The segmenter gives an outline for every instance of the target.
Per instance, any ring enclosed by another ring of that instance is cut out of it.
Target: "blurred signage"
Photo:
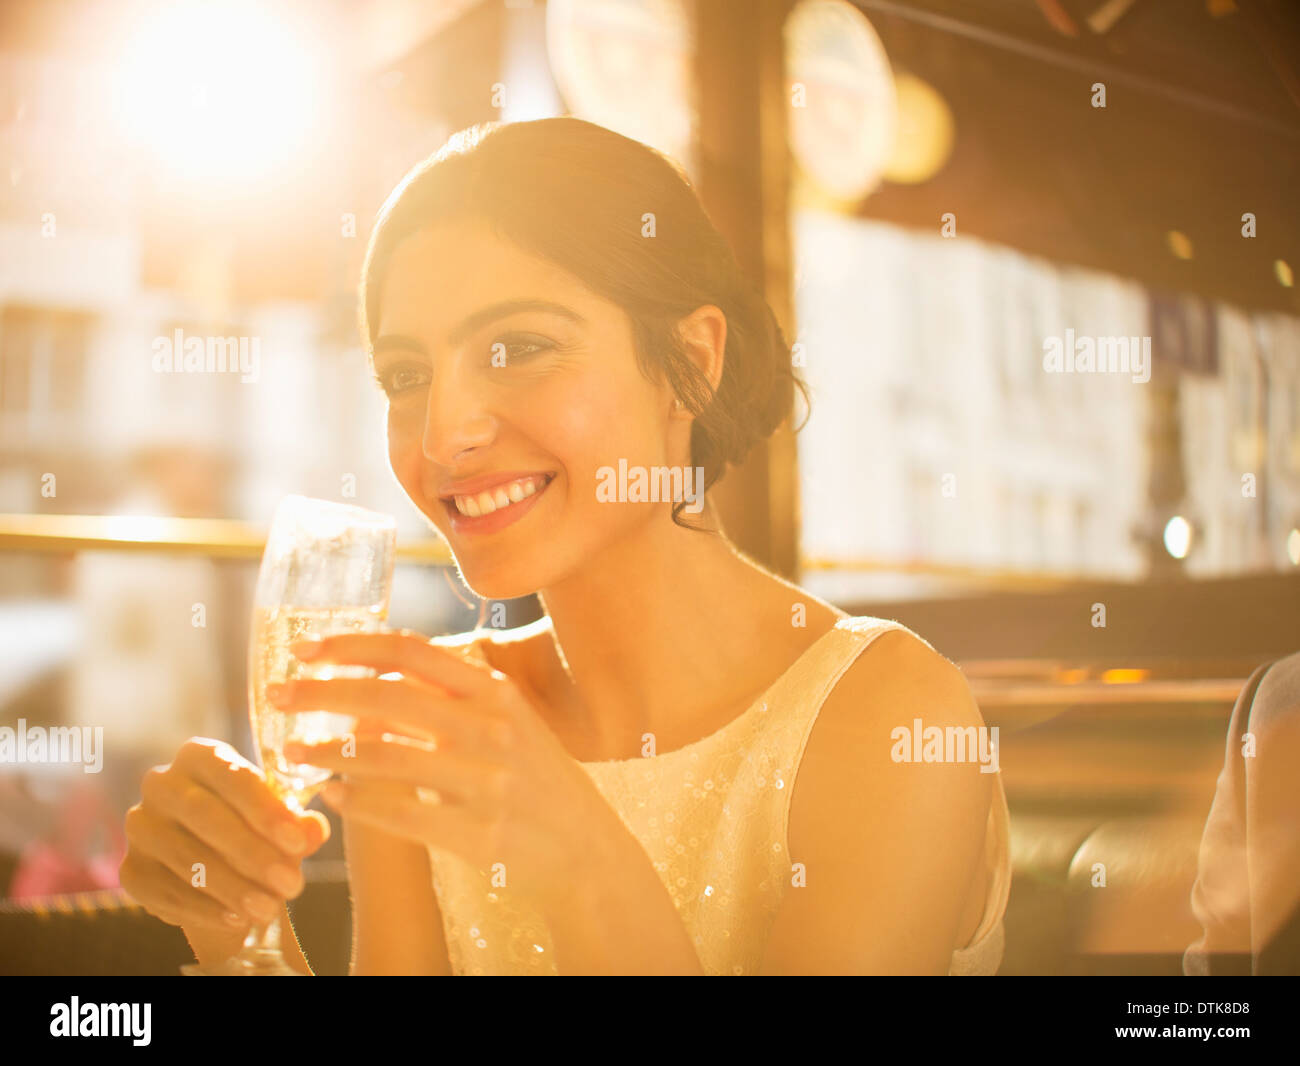
[[[691,170],[695,112],[692,103],[692,28],[688,10],[682,0],[549,0],[547,7],[547,48],[554,78],[572,114],[653,146]]]
[[[788,18],[785,29],[786,71],[790,102],[790,133],[792,150],[801,167],[823,192],[843,202],[856,202],[875,189],[892,157],[897,123],[897,102],[893,76],[883,45],[869,22],[856,8],[842,0],[801,0]]]

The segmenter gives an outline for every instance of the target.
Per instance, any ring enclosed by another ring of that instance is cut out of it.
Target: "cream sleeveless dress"
[[[770,928],[791,879],[787,834],[792,787],[812,726],[829,691],[861,652],[882,632],[907,628],[891,620],[840,615],[838,623],[811,646],[751,707],[714,733],[685,747],[652,757],[581,763],[600,791],[645,849],[692,937],[704,971],[711,975],[752,975],[758,973]],[[456,975],[555,975],[551,940],[540,916],[507,888],[493,887],[488,871],[476,870],[457,855],[431,846],[428,851],[452,969]],[[1009,817],[1000,771],[995,780],[985,840],[985,862],[994,875],[982,919],[970,943],[952,954],[949,975],[993,975],[1003,955],[1003,918],[1010,887]]]

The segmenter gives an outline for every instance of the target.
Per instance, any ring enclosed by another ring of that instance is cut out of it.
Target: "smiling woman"
[[[546,617],[524,629],[428,638],[409,632],[328,637],[299,657],[371,667],[376,677],[299,682],[276,703],[287,714],[324,709],[359,718],[355,745],[319,744],[298,757],[344,776],[326,798],[342,815],[354,907],[353,973],[993,973],[998,966],[1009,877],[1007,810],[999,776],[977,761],[897,762],[892,733],[920,717],[938,729],[979,730],[984,723],[959,670],[897,622],[849,616],[757,565],[729,543],[707,490],[790,414],[797,381],[780,326],[677,168],[654,150],[582,120],[563,118],[466,130],[404,180],[382,210],[370,242],[361,286],[362,328],[386,399],[389,464],[409,498],[445,538],[467,585],[483,598],[539,595]],[[160,801],[137,818],[139,885],[166,853],[175,869],[188,869],[166,796],[230,791],[225,804],[257,811],[249,780],[221,771],[231,755],[190,748],[176,778],[152,786]],[[693,495],[601,491],[612,470],[701,471]],[[200,901],[173,886],[159,905],[174,916]],[[185,925],[198,954],[221,956],[225,944]],[[204,799],[185,815],[200,823],[224,809]],[[225,844],[241,869],[272,863]]]
[[[392,322],[401,316],[386,288],[396,257],[421,260],[427,285],[439,281],[437,271],[471,282],[475,267],[501,266],[500,261],[466,259],[475,242],[435,240],[432,232],[482,228],[535,259],[535,274],[553,279],[557,265],[569,275],[566,287],[587,305],[594,294],[621,313],[618,329],[630,331],[635,362],[648,382],[665,383],[694,417],[690,435],[691,464],[703,466],[708,487],[788,416],[798,381],[782,331],[758,288],[740,272],[730,247],[709,220],[688,181],[674,162],[647,146],[585,121],[560,118],[474,127],[453,136],[442,150],[407,174],[382,209],[369,245],[362,283],[362,330],[376,357],[391,344]],[[572,301],[539,299],[536,291],[521,289],[511,299],[476,308],[462,322],[448,323],[447,345],[463,344],[482,326],[498,327],[515,311],[521,316],[516,334],[478,339],[481,365],[507,371],[522,361],[535,376],[591,328]],[[712,382],[679,330],[682,319],[706,305],[725,317],[725,358]],[[426,286],[420,294],[425,313],[434,314],[446,290]],[[421,231],[423,248],[406,247],[415,231]],[[553,329],[531,331],[529,320]],[[418,342],[406,352],[427,351]]]

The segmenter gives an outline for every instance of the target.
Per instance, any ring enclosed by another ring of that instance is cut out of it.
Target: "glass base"
[[[184,965],[179,969],[183,976],[305,976],[288,965],[278,952],[272,951],[249,952],[246,950],[243,954],[231,957],[215,968],[206,967],[198,963]]]

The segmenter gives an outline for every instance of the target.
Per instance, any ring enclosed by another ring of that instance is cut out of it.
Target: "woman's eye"
[[[376,372],[375,377],[383,391],[391,397],[407,391],[420,385],[427,384],[428,376],[426,369],[410,366],[400,365],[381,372]]]
[[[555,346],[553,342],[544,337],[532,335],[512,335],[512,336],[500,338],[491,345],[490,360],[492,366],[507,366],[520,362]]]

